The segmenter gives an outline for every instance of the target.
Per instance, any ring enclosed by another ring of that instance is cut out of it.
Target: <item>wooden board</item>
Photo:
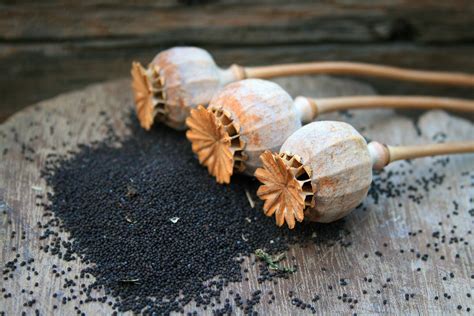
[[[256,309],[261,314],[271,315],[308,314],[310,310],[302,310],[292,305],[289,291],[293,291],[295,297],[313,305],[318,314],[447,314],[455,313],[459,304],[465,312],[467,307],[473,308],[472,299],[466,296],[473,289],[472,236],[469,232],[472,227],[474,184],[474,155],[459,156],[421,159],[410,162],[397,162],[375,178],[375,189],[362,205],[346,218],[343,228],[351,233],[344,237],[344,243],[330,247],[325,243],[291,248],[288,255],[295,256],[299,271],[276,285],[272,283],[257,284],[258,270],[246,260],[242,266],[250,269],[248,282],[230,284],[229,288],[241,293],[244,299],[249,298],[254,289],[263,289],[262,302]],[[14,278],[0,281],[13,298],[0,297],[0,311],[6,311],[6,315],[17,315],[23,310],[31,313],[35,308],[42,314],[73,315],[75,304],[57,304],[61,301],[52,297],[52,293],[63,292],[63,277],[55,277],[50,266],[55,263],[60,271],[70,267],[75,274],[84,268],[74,261],[66,263],[38,249],[45,242],[38,239],[40,232],[36,223],[42,220],[42,208],[36,205],[35,195],[49,191],[39,173],[49,152],[66,152],[79,144],[104,139],[106,131],[102,123],[107,118],[121,138],[131,133],[126,127],[127,111],[133,106],[128,79],[90,86],[82,91],[65,94],[29,107],[12,117],[0,126],[0,261],[2,265],[13,259],[16,252],[21,254],[20,260],[35,258],[34,266],[39,275],[26,279],[32,272],[25,269],[14,271]],[[412,144],[473,138],[474,127],[473,123],[440,111],[423,113],[416,121],[389,110],[375,110],[326,115],[320,118],[344,120],[354,124],[366,137],[393,144]],[[339,80],[326,77],[279,80],[279,82],[294,95],[326,96],[375,93],[369,86],[348,80]],[[90,303],[81,307],[88,315],[109,314],[113,311],[106,304]],[[336,297],[344,293],[359,302],[352,309]],[[388,197],[386,192],[391,192],[390,186],[406,185],[400,196]],[[32,297],[37,298],[32,310],[22,306]],[[274,292],[276,300],[272,305],[267,303],[269,290]],[[22,288],[34,291],[33,295],[21,292]],[[206,313],[191,304],[188,309]],[[310,302],[315,295],[322,297],[318,302]],[[98,115],[102,110],[108,113],[107,117]],[[347,285],[341,286],[341,278],[347,281]],[[435,175],[443,178],[438,184]],[[50,128],[56,129],[52,137]],[[452,298],[445,299],[444,292]]]
[[[474,72],[474,6],[472,1],[459,0],[447,1],[419,0],[375,1],[319,1],[297,0],[290,1],[248,0],[177,0],[155,1],[102,1],[92,0],[75,2],[60,0],[34,1],[18,1],[0,0],[0,92],[3,102],[0,112],[0,121],[25,106],[64,92],[81,88],[90,83],[120,78],[129,71],[131,61],[135,58],[147,64],[158,51],[175,45],[198,45],[210,50],[223,67],[235,62],[245,65],[331,59],[377,62],[400,66],[444,70]],[[419,90],[411,85],[396,86],[374,79],[378,91],[445,93],[452,90],[435,88]]]
[[[176,2],[162,3],[125,3],[106,4],[102,1],[93,1],[67,6],[74,11],[64,14],[65,5],[62,1],[9,5],[4,6],[0,14],[0,33],[5,40],[16,40],[20,39],[52,41],[114,37],[127,39],[149,37],[152,41],[173,42],[177,40],[214,43],[234,43],[238,41],[243,44],[278,43],[298,42],[313,43],[328,40],[337,41],[368,42],[397,39],[415,39],[420,42],[441,42],[445,43],[471,40],[474,36],[474,31],[471,26],[474,5],[463,0],[453,0],[448,3],[425,0],[414,2],[409,0],[380,2],[371,5],[365,1],[323,1],[317,2],[301,0],[297,1],[244,1],[222,0],[218,2],[208,1],[198,1],[200,5],[191,6]]]

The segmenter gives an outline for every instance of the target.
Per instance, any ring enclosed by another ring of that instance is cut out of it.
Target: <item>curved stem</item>
[[[249,67],[244,68],[246,78],[260,78],[262,79],[283,76],[289,76],[309,74],[355,75],[369,77],[377,77],[405,81],[409,81],[430,84],[434,84],[458,86],[474,87],[474,75],[468,74],[417,70],[388,66],[355,62],[347,62],[342,61],[338,62],[319,62],[305,63],[285,64],[269,66]]]
[[[468,141],[464,142],[443,143],[439,144],[418,145],[406,146],[387,146],[389,154],[389,163],[400,160],[410,159],[424,157],[432,156],[453,154],[470,153],[474,153],[474,141]]]
[[[443,109],[453,111],[470,112],[474,112],[474,100],[438,97],[422,96],[351,96],[349,97],[340,97],[316,99],[307,99],[313,102],[316,108],[314,112],[314,116],[324,113],[337,111],[341,110],[356,109],[385,108],[414,109]]]
[[[401,146],[393,146],[385,145],[375,141],[371,141],[368,145],[369,152],[372,159],[373,167],[374,169],[378,170],[382,169],[389,164],[394,161],[440,155],[470,153],[474,153],[474,141],[457,142],[421,145]]]

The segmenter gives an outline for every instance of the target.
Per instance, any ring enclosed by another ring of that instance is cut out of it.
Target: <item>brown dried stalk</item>
[[[322,222],[331,222],[343,217],[363,201],[368,191],[372,178],[372,169],[381,169],[392,161],[437,155],[468,153],[474,152],[474,142],[466,142],[410,146],[388,146],[375,142],[367,144],[362,136],[350,125],[342,122],[320,121],[306,125],[289,137],[282,146],[279,153],[272,153],[268,151],[262,154],[263,168],[257,169],[255,176],[263,183],[256,194],[265,201],[264,212],[269,216],[276,213],[276,224],[281,227],[285,221],[290,229],[295,226],[295,221],[301,222],[304,218],[311,221]],[[294,161],[295,156],[310,179],[299,186],[294,184],[299,181],[300,173],[294,173],[295,167]],[[281,198],[286,196],[303,197],[312,203],[302,203],[302,198]],[[278,163],[278,168],[273,167]]]
[[[354,75],[365,77],[375,77],[428,84],[434,84],[456,86],[474,87],[474,75],[461,73],[442,72],[419,70],[409,69],[383,65],[356,62],[336,61],[330,61],[326,62],[319,62],[299,63],[253,67],[244,67],[246,78],[256,78],[265,79],[283,76],[290,76],[312,74]]]

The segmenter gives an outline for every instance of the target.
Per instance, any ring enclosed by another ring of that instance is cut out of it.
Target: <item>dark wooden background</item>
[[[325,1],[285,0],[251,0],[179,1],[175,0],[116,1],[83,0],[79,1],[53,0],[31,1],[0,0],[0,121],[27,105],[63,92],[79,88],[94,82],[128,76],[130,64],[134,58],[147,63],[159,50],[176,45],[198,45],[210,50],[220,65],[225,66],[234,62],[246,65],[267,63],[338,59],[366,61],[421,68],[474,72],[474,0],[436,0],[329,0]],[[371,81],[382,93],[423,93],[474,96],[473,91],[449,88],[417,87],[385,81]]]

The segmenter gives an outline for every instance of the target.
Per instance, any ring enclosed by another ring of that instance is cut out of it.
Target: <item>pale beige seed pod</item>
[[[230,183],[230,178],[234,171],[241,172],[251,175],[261,163],[259,157],[266,149],[277,151],[287,138],[302,125],[300,115],[289,94],[276,84],[272,82],[258,79],[249,79],[230,84],[220,91],[211,101],[208,108],[200,107],[191,111],[191,115],[187,120],[188,130],[186,136],[191,141],[193,150],[198,156],[200,163],[206,166],[210,174],[216,177],[218,183]]]
[[[283,144],[278,154],[273,154],[269,151],[265,152],[261,157],[264,167],[256,171],[255,175],[263,183],[256,194],[265,201],[264,210],[267,216],[275,214],[277,226],[281,226],[285,221],[290,228],[294,228],[295,220],[301,221],[305,218],[311,221],[324,222],[331,222],[345,216],[365,198],[372,180],[372,159],[366,141],[351,125],[341,122],[321,121],[306,125],[291,135]]]
[[[239,67],[233,66],[225,70],[218,67],[209,53],[202,49],[194,47],[176,47],[161,52],[155,57],[146,69],[137,62],[132,63],[132,86],[135,100],[136,110],[141,126],[148,130],[156,120],[176,129],[185,129],[185,118],[189,115],[189,110],[200,104],[207,104],[214,94],[227,83],[240,80],[243,76]]]
[[[372,169],[382,169],[393,161],[439,155],[469,153],[474,153],[474,141],[407,146],[389,146],[373,141],[367,144],[364,138],[350,125],[342,122],[321,121],[308,124],[291,135],[284,143],[278,154],[266,150],[261,156],[263,167],[256,170],[255,175],[262,184],[256,194],[265,202],[263,208],[267,216],[276,215],[276,225],[281,226],[286,222],[290,229],[294,227],[296,222],[305,220],[327,223],[344,217],[363,201],[367,194],[372,180]]]

